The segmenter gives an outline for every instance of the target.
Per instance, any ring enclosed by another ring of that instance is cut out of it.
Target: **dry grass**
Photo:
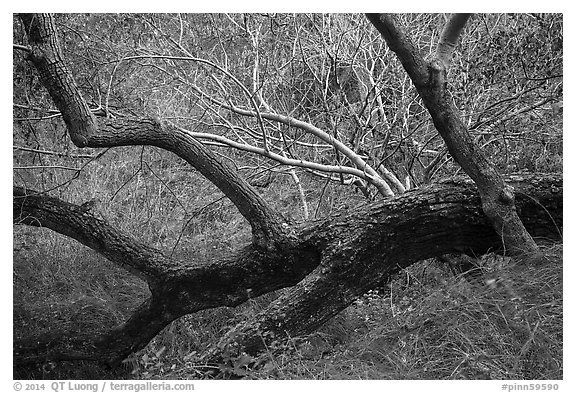
[[[547,248],[548,262],[540,266],[521,266],[506,258],[490,255],[482,259],[488,283],[470,283],[461,276],[453,276],[447,268],[431,261],[412,266],[400,276],[383,292],[371,292],[356,302],[314,334],[277,343],[256,359],[231,359],[232,367],[222,365],[220,377],[256,379],[541,379],[562,379],[562,246]],[[201,378],[200,365],[194,363],[197,354],[219,339],[221,334],[241,319],[248,318],[263,307],[267,300],[255,305],[245,305],[236,310],[224,309],[209,311],[177,321],[135,358],[132,378]]]
[[[540,266],[521,266],[508,259],[490,255],[481,259],[490,284],[470,283],[462,277],[455,277],[447,267],[429,260],[416,264],[400,274],[385,290],[365,295],[314,334],[276,343],[257,359],[230,359],[235,366],[222,376],[265,379],[562,379],[562,246],[547,248],[548,262]],[[200,261],[226,254],[250,240],[247,224],[228,201],[221,198],[220,192],[199,176],[175,169],[160,153],[152,152],[154,174],[139,173],[139,162],[104,175],[93,167],[78,184],[74,183],[67,191],[68,198],[77,203],[99,197],[97,210],[115,226],[179,258]],[[122,321],[149,294],[145,284],[87,248],[47,230],[14,226],[14,340],[86,331],[101,332]],[[181,318],[168,326],[144,349],[125,361],[123,370],[109,371],[90,364],[52,364],[14,371],[21,378],[118,378],[139,379],[204,378],[195,359],[234,325],[260,311],[276,294],[269,294],[234,309],[224,308],[204,311]],[[296,193],[288,178],[280,177],[273,187],[263,190],[265,197],[281,211],[299,216]],[[326,215],[341,202],[361,197],[331,186],[323,191],[320,206],[310,205],[311,214]],[[318,201],[320,192],[314,179],[303,179],[312,200]],[[127,152],[114,151],[113,161],[128,163]],[[97,193],[82,186],[86,182],[107,193]],[[180,177],[185,175],[189,181],[181,182]],[[206,209],[209,201],[217,201]]]

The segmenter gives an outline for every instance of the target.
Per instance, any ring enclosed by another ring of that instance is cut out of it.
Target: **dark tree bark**
[[[329,218],[297,225],[275,212],[252,187],[213,153],[183,130],[153,118],[97,118],[92,115],[63,60],[51,17],[46,15],[22,15],[21,19],[28,33],[31,47],[28,59],[39,72],[41,80],[62,113],[73,143],[81,147],[104,147],[138,145],[153,145],[177,154],[215,184],[235,205],[252,227],[253,241],[233,255],[201,264],[195,261],[177,260],[115,229],[80,206],[64,202],[34,190],[14,187],[13,223],[45,227],[73,238],[147,281],[151,294],[125,322],[99,338],[88,332],[78,337],[56,336],[43,340],[36,337],[14,344],[15,363],[37,362],[52,359],[92,359],[114,364],[145,345],[166,325],[180,316],[219,306],[236,306],[251,298],[285,287],[294,287],[252,320],[237,326],[203,357],[207,361],[219,360],[224,352],[247,350],[253,353],[261,349],[265,341],[288,335],[293,336],[311,332],[347,306],[358,296],[378,285],[399,269],[424,259],[448,253],[472,252],[478,254],[498,248],[504,230],[488,220],[485,212],[493,195],[487,195],[483,178],[475,179],[480,191],[480,198],[473,183],[461,177],[383,201],[340,212]],[[519,190],[516,208],[533,236],[559,237],[557,229],[562,226],[562,177],[537,175],[509,179]],[[444,106],[450,104],[444,93],[432,89],[428,93],[435,123],[452,125],[460,120]],[[425,77],[435,76],[424,62],[415,57],[413,61],[426,69]],[[509,200],[514,201],[513,189],[500,178]]]
[[[537,259],[541,257],[539,248],[524,227],[516,211],[513,188],[506,184],[501,176],[474,142],[456,107],[448,89],[448,71],[451,57],[458,37],[471,14],[455,14],[448,22],[442,34],[435,56],[429,59],[424,59],[407,35],[402,30],[393,16],[388,14],[369,14],[368,19],[383,36],[391,50],[395,52],[414,84],[431,116],[437,130],[444,140],[450,153],[463,169],[475,182],[480,192],[484,212],[491,221],[495,229],[501,236],[504,244],[510,255],[528,259],[532,258]]]
[[[399,270],[424,259],[454,253],[481,255],[491,250],[501,250],[502,242],[483,212],[478,192],[471,181],[460,178],[408,193],[384,202],[367,206],[345,214],[335,216],[302,230],[303,235],[311,230],[315,244],[322,244],[322,256],[318,266],[289,292],[276,300],[252,320],[237,326],[214,348],[203,357],[207,361],[220,362],[223,352],[229,357],[241,348],[253,354],[275,339],[296,336],[314,331],[368,290],[376,287]],[[537,238],[557,239],[562,235],[556,225],[562,221],[561,181],[559,177],[534,177],[512,182],[517,188],[518,210],[528,229]],[[544,206],[536,207],[541,201]]]
[[[184,159],[218,187],[235,205],[251,225],[255,244],[264,248],[282,248],[283,244],[290,241],[287,221],[266,203],[253,187],[197,140],[189,136],[186,132],[155,118],[133,118],[125,117],[116,119],[104,118],[96,119],[91,113],[63,59],[52,16],[48,14],[21,14],[20,17],[28,34],[30,46],[27,59],[31,62],[38,72],[42,83],[46,88],[63,116],[71,139],[77,147],[108,147],[142,145],[156,146],[172,152]]]
[[[78,205],[71,204],[35,191],[14,187],[13,210],[14,223],[47,228],[73,238],[100,253],[111,261],[144,279],[148,282],[152,297],[144,302],[125,324],[118,327],[102,338],[87,332],[86,337],[34,338],[14,346],[16,362],[35,362],[50,353],[50,359],[90,359],[116,363],[145,345],[169,323],[178,317],[201,310],[221,306],[236,306],[248,300],[250,296],[257,296],[277,289],[295,284],[314,268],[314,261],[318,259],[318,252],[303,244],[294,244],[291,249],[281,253],[276,249],[269,250],[252,245],[247,246],[229,258],[215,261],[206,265],[200,265],[192,261],[175,260],[115,229]],[[39,342],[39,345],[30,346],[27,342]],[[74,344],[82,343],[81,348]],[[82,347],[90,348],[83,352]]]
[[[39,78],[48,91],[62,115],[74,144],[81,147],[88,146],[87,137],[95,132],[96,128],[95,119],[80,92],[72,76],[67,67],[60,47],[57,33],[54,25],[52,16],[48,14],[19,14],[20,18],[23,23],[29,39],[29,47],[28,58],[35,66],[39,74]]]
[[[498,248],[502,243],[483,213],[476,188],[469,179],[459,178],[413,191],[391,199],[343,211],[327,219],[302,224],[294,228],[292,248],[283,251],[265,250],[250,245],[228,258],[200,265],[192,261],[175,260],[114,229],[80,207],[30,190],[14,189],[14,222],[48,228],[74,238],[128,270],[140,272],[150,285],[152,297],[144,302],[126,322],[102,337],[95,337],[89,332],[83,337],[51,337],[45,343],[29,345],[37,337],[15,344],[14,357],[17,363],[34,362],[50,359],[92,359],[115,363],[142,347],[170,322],[183,315],[218,306],[236,306],[251,298],[277,289],[294,286],[288,293],[275,301],[252,321],[241,324],[222,339],[221,343],[204,356],[206,361],[216,361],[225,352],[244,350],[254,353],[263,347],[262,336],[269,340],[312,332],[368,290],[375,287],[400,269],[424,259],[451,253],[471,253],[478,255]],[[540,176],[535,175],[510,178],[518,190],[517,208],[532,236],[558,240],[562,223],[562,178],[558,175]]]

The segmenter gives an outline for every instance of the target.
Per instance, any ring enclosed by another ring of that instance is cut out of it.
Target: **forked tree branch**
[[[435,127],[444,140],[450,153],[467,174],[472,178],[478,187],[482,199],[484,211],[492,222],[496,231],[501,234],[504,244],[512,255],[527,259],[543,257],[537,245],[523,226],[516,212],[512,187],[506,184],[501,176],[473,140],[448,89],[447,70],[446,61],[468,17],[464,15],[451,18],[443,34],[445,48],[440,48],[438,53],[444,57],[435,56],[429,60],[425,60],[408,37],[402,30],[394,16],[385,14],[372,14],[367,17],[380,32],[390,48],[395,52],[415,86],[433,120]]]
[[[369,176],[360,176],[376,187],[382,196],[394,196],[394,193],[390,187],[371,166],[356,153],[346,145],[323,130],[307,122],[288,116],[275,113],[261,112],[260,116],[264,119],[280,123],[290,127],[294,127],[302,130],[318,138],[324,142],[334,147],[334,149],[346,156],[356,167],[360,171],[364,172]],[[219,101],[198,89],[198,92],[217,105],[242,116],[255,117],[256,113],[252,111]]]
[[[40,79],[61,112],[72,140],[79,147],[102,147],[148,145],[160,147],[175,153],[187,161],[218,187],[235,205],[252,226],[253,237],[256,245],[266,248],[275,248],[288,241],[286,219],[270,207],[252,187],[213,153],[191,136],[156,119],[136,118],[102,119],[97,121],[88,107],[63,59],[52,16],[48,14],[21,14],[20,17],[28,34],[32,50],[28,57],[40,75]]]
[[[500,239],[482,213],[476,188],[469,179],[456,178],[392,198],[342,211],[332,217],[301,224],[295,228],[293,247],[281,252],[267,251],[248,246],[231,255],[201,265],[192,261],[171,259],[112,228],[77,206],[31,190],[14,189],[14,222],[45,227],[74,238],[94,249],[121,266],[143,272],[150,285],[152,296],[136,309],[127,321],[103,336],[96,336],[92,331],[80,337],[59,336],[46,340],[36,337],[14,344],[15,363],[42,362],[48,360],[92,359],[115,363],[141,348],[170,322],[180,316],[219,306],[236,306],[254,297],[285,287],[299,285],[274,302],[251,322],[240,325],[222,339],[221,345],[204,356],[209,361],[222,354],[221,350],[235,343],[253,350],[263,347],[262,333],[273,332],[277,337],[309,333],[347,306],[359,295],[379,284],[398,269],[428,258],[454,252],[468,252],[478,255],[499,248]],[[526,175],[507,179],[518,185],[518,204],[523,220],[534,235],[554,239],[561,237],[562,219],[562,175]]]
[[[453,52],[456,47],[459,38],[468,20],[473,14],[461,13],[456,13],[451,16],[445,26],[440,37],[437,48],[436,53],[437,58],[443,62],[445,68],[449,69]]]
[[[230,100],[226,103],[217,99],[206,93],[196,86],[189,84],[199,95],[205,98],[216,106],[242,116],[256,118],[260,125],[263,119],[279,123],[290,127],[294,127],[316,137],[325,143],[332,146],[338,153],[342,153],[359,171],[357,175],[376,187],[380,194],[387,197],[395,195],[386,180],[393,183],[400,192],[404,191],[403,184],[389,171],[385,171],[385,180],[361,157],[346,145],[325,131],[307,122],[292,117],[271,112],[262,112],[257,108],[252,110],[241,108],[233,104]],[[163,55],[140,55],[122,58],[125,60],[148,59],[163,59],[179,61],[190,61],[205,64],[215,68],[233,80],[235,84],[242,86],[244,90],[248,91],[237,78],[214,63],[201,58],[194,57]],[[262,138],[264,146],[261,150],[255,147],[252,151],[258,154],[263,151],[263,155],[273,159],[274,154],[268,154],[270,135]],[[226,90],[216,78],[212,77],[224,94],[226,94]],[[247,150],[245,144],[243,150]],[[367,176],[362,176],[363,172]]]

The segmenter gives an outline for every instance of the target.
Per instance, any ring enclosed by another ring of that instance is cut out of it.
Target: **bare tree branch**
[[[491,220],[497,232],[501,234],[504,243],[512,255],[516,255],[525,258],[541,258],[542,254],[536,244],[522,224],[516,213],[513,189],[507,184],[475,143],[463,121],[447,89],[447,70],[443,61],[436,56],[428,61],[423,59],[413,44],[403,32],[393,15],[368,15],[369,19],[380,32],[391,49],[395,52],[419,93],[434,122],[435,127],[444,140],[450,153],[477,185],[481,195],[485,213]],[[458,17],[449,28],[452,37],[461,30],[460,24],[468,18]]]
[[[457,44],[459,38],[468,20],[473,14],[459,13],[461,14],[454,14],[450,17],[443,30],[439,40],[436,52],[436,57],[443,62],[445,68],[449,69],[451,62],[452,55]]]
[[[33,51],[28,58],[39,72],[41,81],[47,88],[51,96],[62,113],[72,140],[78,147],[101,147],[147,145],[157,146],[173,152],[183,158],[202,173],[228,196],[251,225],[255,244],[265,248],[275,248],[287,240],[285,219],[272,209],[252,187],[199,142],[185,133],[156,119],[125,118],[121,119],[103,119],[97,122],[77,88],[73,78],[62,58],[52,17],[44,14],[22,14],[21,17],[29,33]]]
[[[61,152],[49,151],[18,146],[13,146],[13,149],[16,150],[31,152],[40,154],[51,155],[55,155],[60,157],[81,158],[82,158],[90,159],[98,157],[96,155],[82,154],[72,154],[65,152]]]

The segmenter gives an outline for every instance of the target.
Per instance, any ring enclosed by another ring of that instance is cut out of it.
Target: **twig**
[[[14,170],[19,170],[40,169],[59,169],[75,171],[79,172],[82,168],[74,168],[56,165],[46,166],[38,165],[40,166],[35,166],[13,167]]]
[[[85,158],[89,159],[97,157],[95,156],[97,155],[79,154],[71,154],[63,152],[59,152],[42,150],[24,147],[17,146],[13,146],[13,150],[18,150],[32,152],[42,154],[50,155],[54,155],[62,157],[79,158]]]

